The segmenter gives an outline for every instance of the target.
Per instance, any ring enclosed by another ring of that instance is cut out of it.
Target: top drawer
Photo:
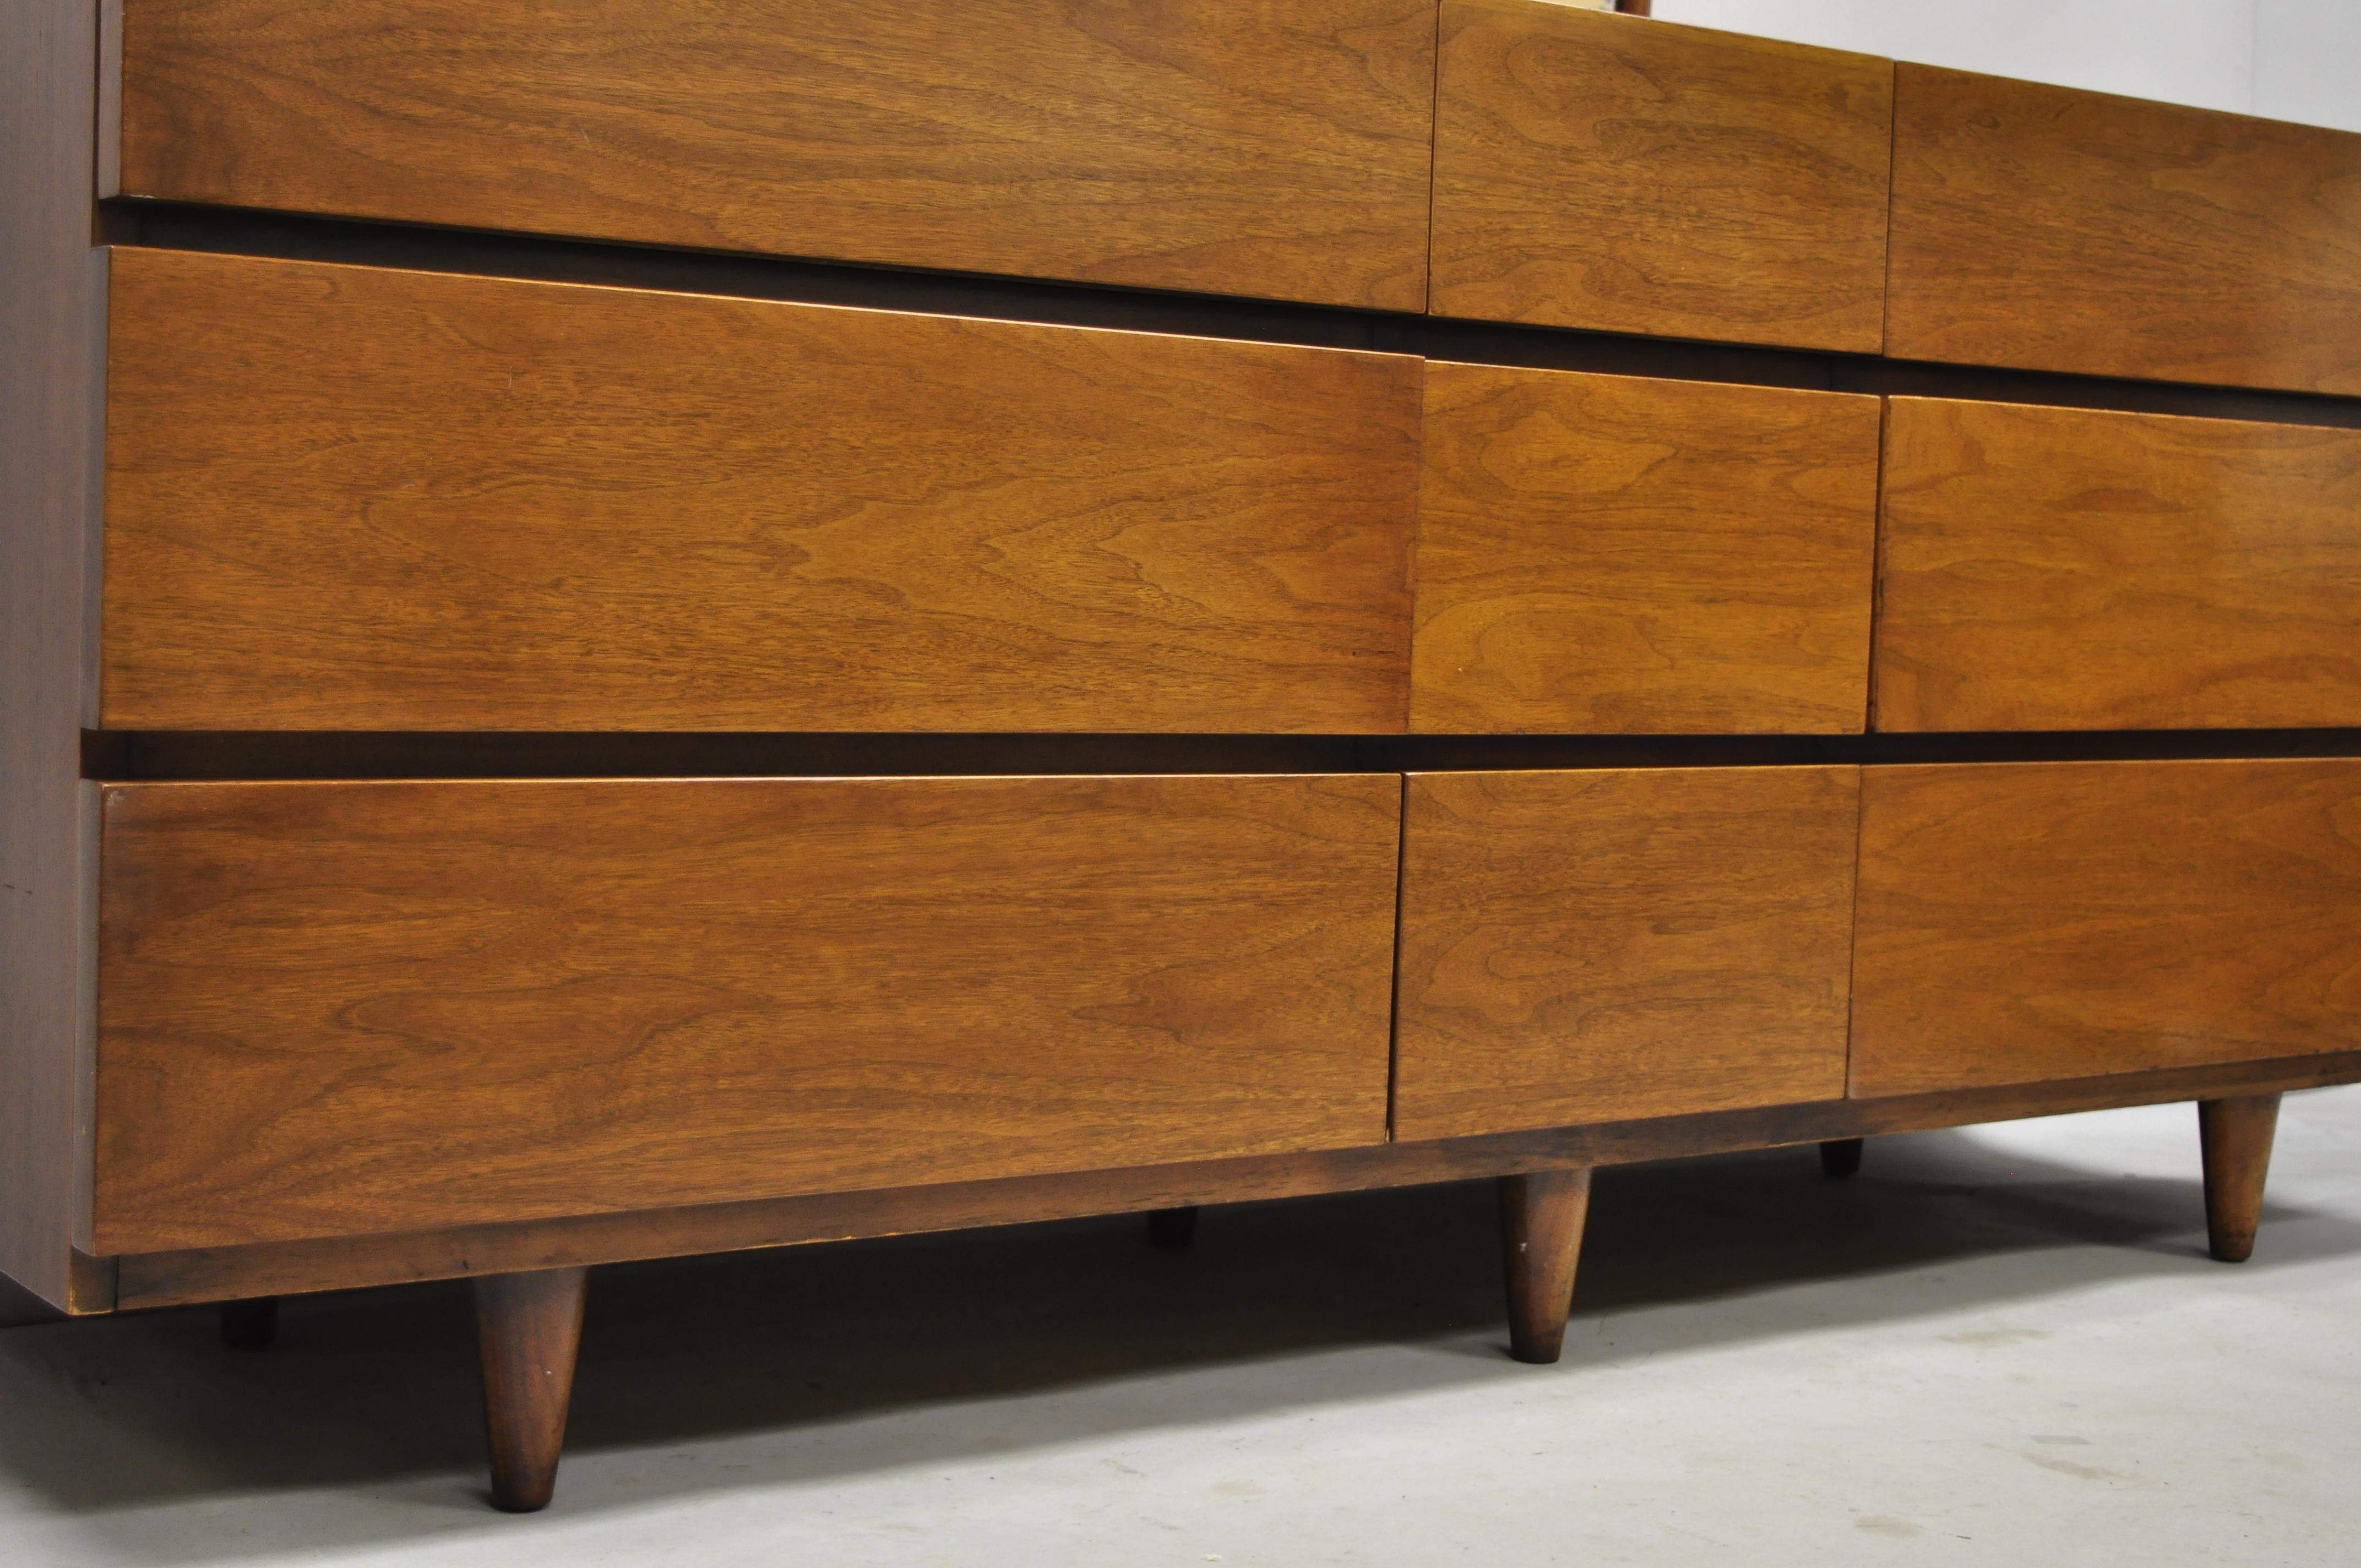
[[[1433,312],[1448,316],[1875,353],[1883,324],[1894,66],[1881,59],[1521,0],[1446,0],[1443,6],[1434,163]]]
[[[1053,0],[734,0],[727,5],[680,5],[669,0],[342,0],[335,5],[288,5],[277,0],[121,0],[119,194],[383,219],[1412,310],[1423,308],[1433,47],[1433,0],[1193,0],[1188,5],[1073,5]]]
[[[1901,65],[1897,74],[1887,353],[1899,356],[2102,375],[2351,394],[2361,393],[2361,136],[1919,66]]]

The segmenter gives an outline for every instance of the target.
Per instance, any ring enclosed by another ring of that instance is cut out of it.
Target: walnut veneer
[[[1842,1177],[1880,1133],[2173,1099],[2199,1102],[2211,1250],[2252,1252],[2279,1094],[2361,1078],[2361,138],[1511,0],[1222,0],[1202,5],[440,0],[11,0],[0,8],[0,221],[12,373],[0,387],[0,1270],[67,1313],[227,1301],[236,1343],[266,1344],[278,1293],[473,1277],[497,1503],[551,1500],[590,1267],[613,1261],[1092,1213],[1140,1212],[1184,1245],[1196,1205],[1423,1181],[1498,1179],[1513,1353],[1558,1354],[1595,1166],[1807,1143]]]

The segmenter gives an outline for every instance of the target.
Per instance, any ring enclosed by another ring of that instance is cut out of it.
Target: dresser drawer
[[[1441,363],[1427,366],[1424,464],[1417,551],[1411,727],[1424,732],[1853,732],[1865,727],[1880,420],[1877,400],[1856,396]]]
[[[1864,771],[1850,1078],[1855,1095],[1887,1095],[2268,1058],[2361,1048],[2361,760],[2098,762],[1872,767]]]
[[[1874,676],[1875,725],[1886,730],[2081,729],[2361,726],[2361,431],[1969,402],[1895,399],[1888,413]]]
[[[120,163],[110,193],[469,227],[1416,310],[1423,305],[1433,49],[1433,0],[1191,0],[1187,5],[1074,5],[1057,0],[741,0],[693,6],[670,0],[351,0],[292,6],[271,0],[120,0],[119,134],[102,128],[103,152]]]
[[[1420,362],[1398,356],[697,296],[167,252],[119,250],[113,256],[101,712],[106,727],[194,729],[387,729],[1400,731],[1407,705],[1410,539],[1417,479]]]
[[[1882,59],[1576,9],[1539,0],[1444,0],[1434,160],[1433,312],[1452,316],[1875,353],[1883,328],[1894,66]]]
[[[1400,780],[1318,776],[166,784],[110,786],[105,798],[98,1014],[96,1242],[103,1254],[347,1234],[1383,1142]]]
[[[2103,375],[2351,394],[2361,393],[2361,135],[1915,65],[1898,67],[1886,353],[1896,356]]]
[[[1849,766],[1412,774],[1405,806],[1394,1132],[1401,1139],[1431,1138],[1840,1098],[1843,1092],[1859,771]]]

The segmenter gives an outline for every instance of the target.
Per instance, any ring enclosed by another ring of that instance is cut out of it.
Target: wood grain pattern
[[[2349,1050],[2361,1047],[2361,944],[2355,941],[2355,910],[2361,905],[2361,762],[2340,760],[1973,764],[1869,768],[1865,770],[1852,1019],[1851,1091],[1895,1094]]]
[[[97,1237],[107,1253],[354,1234],[1341,1146],[1383,1140],[1399,785],[1393,775],[126,785],[108,789],[100,1009]]]
[[[2361,135],[1908,64],[1898,67],[1887,354],[1907,357],[2081,373],[2350,394],[2361,393]]]
[[[1455,1139],[792,1198],[407,1234],[160,1252],[106,1260],[119,1266],[124,1310],[197,1303],[264,1293],[297,1293],[458,1277],[511,1270],[636,1260],[1163,1209],[1181,1205],[1257,1201],[1746,1150],[2218,1095],[2293,1091],[2361,1080],[2361,1052],[1878,1099],[1845,1099]]]
[[[1394,1129],[1399,1138],[1422,1139],[1814,1100],[1841,1092],[1859,770],[1845,767],[1626,770],[1412,775],[1405,806]]]
[[[1431,0],[739,0],[728,5],[681,5],[670,0],[348,0],[333,6],[289,6],[273,0],[125,0],[120,190],[127,194],[424,223],[1415,310],[1423,308],[1434,23]]]
[[[1435,143],[1432,310],[1448,315],[1873,354],[1883,331],[1894,67],[1882,59],[1518,0],[1444,0]]]
[[[94,800],[80,781],[80,738],[94,687],[87,665],[95,633],[92,601],[105,269],[91,247],[93,9],[38,0],[0,0],[0,1271],[53,1308],[88,1310],[96,1295],[72,1248],[88,1240],[90,934],[94,917]]]
[[[103,718],[109,727],[197,729],[620,729],[1398,731],[1404,723],[1420,361],[1403,356],[204,255],[118,250],[112,314]]]
[[[1899,398],[1888,409],[1873,697],[1876,727],[1890,730],[2092,729],[2361,726],[2361,431]]]
[[[1881,410],[1870,397],[1438,363],[1428,365],[1411,676],[1411,729],[1423,732],[1850,732],[1865,727]]]

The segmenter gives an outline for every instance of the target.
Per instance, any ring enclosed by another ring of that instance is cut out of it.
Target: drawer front
[[[1886,60],[1580,10],[1539,0],[1444,0],[1435,138],[1433,312],[1454,316],[1870,353],[1881,346],[1894,68]]]
[[[1433,0],[1191,0],[1188,5],[1075,5],[1058,0],[734,0],[721,6],[662,0],[347,0],[295,7],[269,0],[123,0],[118,184],[122,194],[431,224],[1415,310],[1423,305],[1433,51]]]
[[[1899,356],[2090,374],[2361,394],[2361,135],[1907,64],[1898,67],[1887,353]]]
[[[1424,466],[1417,551],[1411,727],[1423,732],[1854,732],[1865,727],[1881,410],[1874,398],[1440,363],[1427,367]]]
[[[1400,780],[1382,776],[152,784],[106,790],[99,993],[96,1241],[102,1254],[293,1239],[1383,1142]]]
[[[107,727],[201,729],[617,729],[1400,731],[1407,705],[1410,541],[1416,488],[1419,361],[1396,356],[741,300],[123,249],[113,256],[102,713]]]
[[[1851,1092],[1885,1095],[2279,1058],[2361,1047],[2361,761],[2194,761],[1873,767],[1865,770],[1852,1030]]]
[[[2329,727],[2361,725],[2361,431],[1979,403],[1895,399],[1888,413],[1874,682],[1875,722],[1882,730],[1938,730]]]
[[[1394,1132],[1401,1139],[1432,1138],[1839,1098],[1843,1091],[1859,773],[1850,766],[1412,774],[1406,803]]]

